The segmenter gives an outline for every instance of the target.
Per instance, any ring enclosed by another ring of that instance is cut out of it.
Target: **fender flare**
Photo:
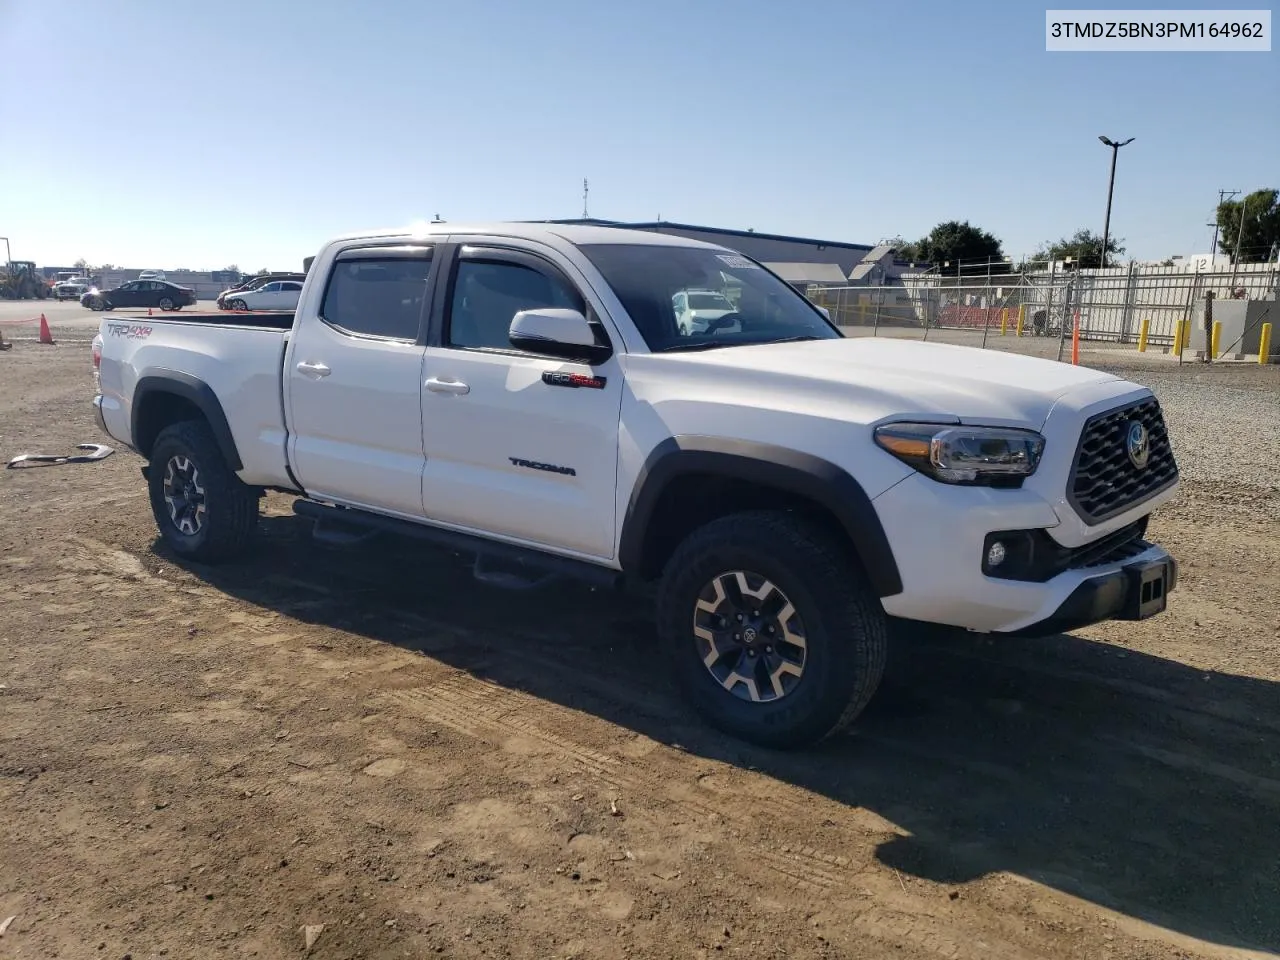
[[[809,499],[828,510],[838,519],[878,596],[887,597],[900,593],[904,587],[891,545],[869,496],[858,481],[846,471],[825,459],[772,444],[696,435],[681,435],[664,440],[651,451],[638,474],[624,517],[619,545],[619,559],[623,570],[638,571],[642,565],[646,533],[663,490],[678,476],[694,473],[733,477],[772,487]]]
[[[147,398],[157,394],[173,395],[192,403],[205,417],[228,467],[235,473],[243,467],[227,417],[214,390],[202,380],[188,374],[177,371],[164,371],[163,373],[149,374],[139,379],[135,388],[131,412],[131,436],[136,446],[139,435],[140,413],[145,407]],[[137,447],[139,453],[149,458],[150,450]]]

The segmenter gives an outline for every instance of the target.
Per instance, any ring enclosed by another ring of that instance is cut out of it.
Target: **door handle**
[[[299,372],[308,377],[314,379],[318,379],[327,376],[331,373],[331,370],[326,364],[303,361],[298,363],[296,367]]]
[[[460,395],[469,393],[469,385],[460,381],[452,380],[444,380],[433,377],[427,380],[425,384],[428,390],[432,392]]]

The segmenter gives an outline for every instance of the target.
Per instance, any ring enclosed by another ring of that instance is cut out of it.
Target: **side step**
[[[296,500],[292,506],[296,515],[315,521],[317,538],[336,545],[347,545],[364,541],[382,532],[418,539],[474,556],[473,573],[480,582],[509,589],[530,589],[561,579],[571,579],[610,589],[621,589],[626,579],[621,572],[586,562],[487,539],[464,533],[411,522],[358,509],[332,506],[307,500]],[[522,574],[491,568],[493,562],[500,562],[542,574],[531,578]]]

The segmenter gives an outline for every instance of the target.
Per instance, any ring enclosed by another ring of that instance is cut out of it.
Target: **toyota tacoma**
[[[613,586],[648,585],[665,654],[686,697],[711,725],[747,741],[779,748],[807,745],[847,726],[867,704],[884,672],[889,624],[920,622],[1000,635],[1036,637],[1108,620],[1135,620],[1160,614],[1178,577],[1175,559],[1147,538],[1148,517],[1177,491],[1178,471],[1157,398],[1147,388],[1094,369],[989,350],[888,338],[845,337],[820,309],[755,260],[723,247],[674,236],[579,224],[435,225],[334,238],[314,258],[295,313],[105,318],[93,348],[99,386],[94,403],[101,428],[142,456],[155,522],[172,552],[194,563],[226,562],[251,548],[265,491],[287,492],[320,538],[338,542],[372,530],[416,535],[475,555],[477,577],[502,587],[567,575]],[[699,324],[683,323],[675,304],[689,291],[718,293],[729,307]]]

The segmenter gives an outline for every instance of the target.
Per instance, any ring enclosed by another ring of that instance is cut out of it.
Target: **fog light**
[[[989,568],[995,568],[1001,565],[1006,558],[1006,549],[1004,545],[1001,541],[996,541],[989,547],[987,555],[987,564]]]

